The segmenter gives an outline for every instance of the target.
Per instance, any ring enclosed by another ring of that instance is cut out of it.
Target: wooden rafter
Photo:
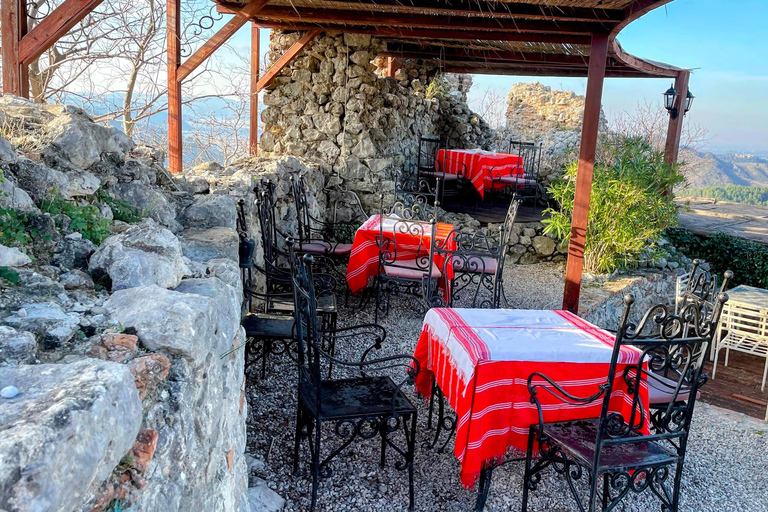
[[[250,63],[251,71],[250,81],[249,140],[249,153],[255,156],[258,152],[258,87],[258,80],[260,72],[260,64],[259,60],[260,50],[260,29],[254,24],[252,24],[251,31],[251,59]]]
[[[179,69],[178,80],[183,81],[201,64],[219,48],[257,13],[266,5],[268,0],[255,0],[241,9],[235,10],[233,19],[231,19],[184,62]]]
[[[286,51],[267,71],[258,81],[256,88],[258,93],[265,88],[295,57],[315,39],[322,31],[318,29],[307,32]]]
[[[258,13],[257,20],[287,22],[329,24],[339,25],[338,30],[344,30],[344,25],[363,25],[389,27],[433,28],[440,29],[448,27],[452,30],[474,30],[522,33],[579,34],[588,35],[597,30],[609,30],[617,23],[608,21],[592,22],[584,22],[564,21],[555,23],[541,20],[513,19],[502,19],[490,17],[471,17],[456,15],[424,15],[344,10],[340,9],[310,8],[295,9],[291,7],[267,6]],[[241,9],[227,6],[219,6],[219,12],[236,12]]]
[[[29,65],[54,44],[72,28],[96,8],[104,0],[66,0],[44,18],[21,39],[19,46],[19,60],[22,65]]]

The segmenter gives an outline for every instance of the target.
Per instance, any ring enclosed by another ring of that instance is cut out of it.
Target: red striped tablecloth
[[[495,310],[434,308],[425,315],[423,330],[414,354],[421,364],[421,370],[416,379],[416,388],[423,397],[430,397],[433,377],[458,417],[455,445],[455,455],[461,463],[461,482],[468,487],[472,486],[478,477],[484,462],[504,455],[510,446],[525,451],[530,425],[538,422],[537,409],[531,402],[526,380],[531,373],[540,372],[552,378],[568,392],[577,396],[587,397],[597,393],[598,385],[606,382],[613,349],[614,336],[566,311],[499,309]],[[567,405],[555,399],[548,393],[539,393],[546,422],[551,422],[600,417],[602,399],[590,405]],[[626,393],[615,389],[612,394],[610,409],[630,418],[632,399]],[[633,347],[622,347],[617,370],[617,383],[627,365],[636,365],[641,352]],[[642,385],[643,403],[647,405],[647,389]]]
[[[380,232],[380,215],[373,215],[356,231],[346,273],[346,280],[351,293],[357,293],[365,289],[370,279],[378,274],[379,252],[376,237]],[[426,235],[421,252],[417,254],[419,243],[418,237],[398,232],[397,237],[398,242],[397,253],[398,259],[414,259],[418,256],[424,256],[427,252],[431,237],[431,227],[429,223],[422,223]],[[436,236],[438,241],[446,245],[447,249],[454,250],[456,242],[451,234],[455,228],[452,224],[442,223],[436,223]],[[386,217],[384,221],[384,236],[393,239],[393,230],[396,222],[401,219]],[[439,268],[443,267],[441,259],[436,256],[435,261]],[[446,286],[444,276],[441,280],[441,285],[445,292]],[[446,239],[451,236],[451,240],[446,243]]]
[[[493,184],[492,176],[523,175],[522,157],[518,155],[490,152],[477,149],[464,149],[462,150],[439,150],[436,157],[435,168],[450,174],[464,174],[466,169],[466,178],[470,180],[482,198],[486,189],[490,190],[494,187],[505,186],[500,183]]]

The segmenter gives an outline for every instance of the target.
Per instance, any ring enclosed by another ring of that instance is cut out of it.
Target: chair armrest
[[[539,389],[545,390],[551,395],[560,401],[568,404],[575,405],[588,404],[602,397],[608,389],[608,382],[598,386],[599,391],[593,395],[586,397],[579,397],[571,394],[566,391],[558,384],[548,376],[538,372],[534,372],[528,377],[527,386],[531,397],[530,402],[536,406],[539,418],[539,434],[543,433],[543,428],[544,424],[542,407],[537,394]],[[534,378],[538,378],[545,380],[546,384],[534,384]]]

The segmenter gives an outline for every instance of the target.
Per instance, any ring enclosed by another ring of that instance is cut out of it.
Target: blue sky
[[[666,6],[655,10],[631,24],[620,33],[619,39],[625,50],[635,55],[672,64],[693,70],[689,89],[696,97],[692,111],[686,116],[688,120],[708,129],[708,150],[768,153],[768,3],[761,0],[675,0]],[[670,79],[608,79],[604,87],[603,106],[609,119],[618,113],[636,110],[638,103],[662,102],[662,94],[670,85]],[[512,84],[521,81],[538,81],[553,87],[584,93],[587,79],[563,78],[540,78],[476,75],[470,99],[480,97],[490,86],[504,97]],[[247,45],[248,30],[242,29],[233,42],[234,46]],[[262,53],[268,46],[268,31],[262,31]]]

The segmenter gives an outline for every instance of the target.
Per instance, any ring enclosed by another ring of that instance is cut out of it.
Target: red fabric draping
[[[437,154],[435,162],[436,169],[451,174],[466,174],[465,178],[469,179],[482,198],[487,188],[489,190],[505,186],[501,183],[494,183],[491,177],[518,175],[522,177],[523,171],[522,156],[503,153],[495,153],[478,150],[444,150],[440,149]]]

